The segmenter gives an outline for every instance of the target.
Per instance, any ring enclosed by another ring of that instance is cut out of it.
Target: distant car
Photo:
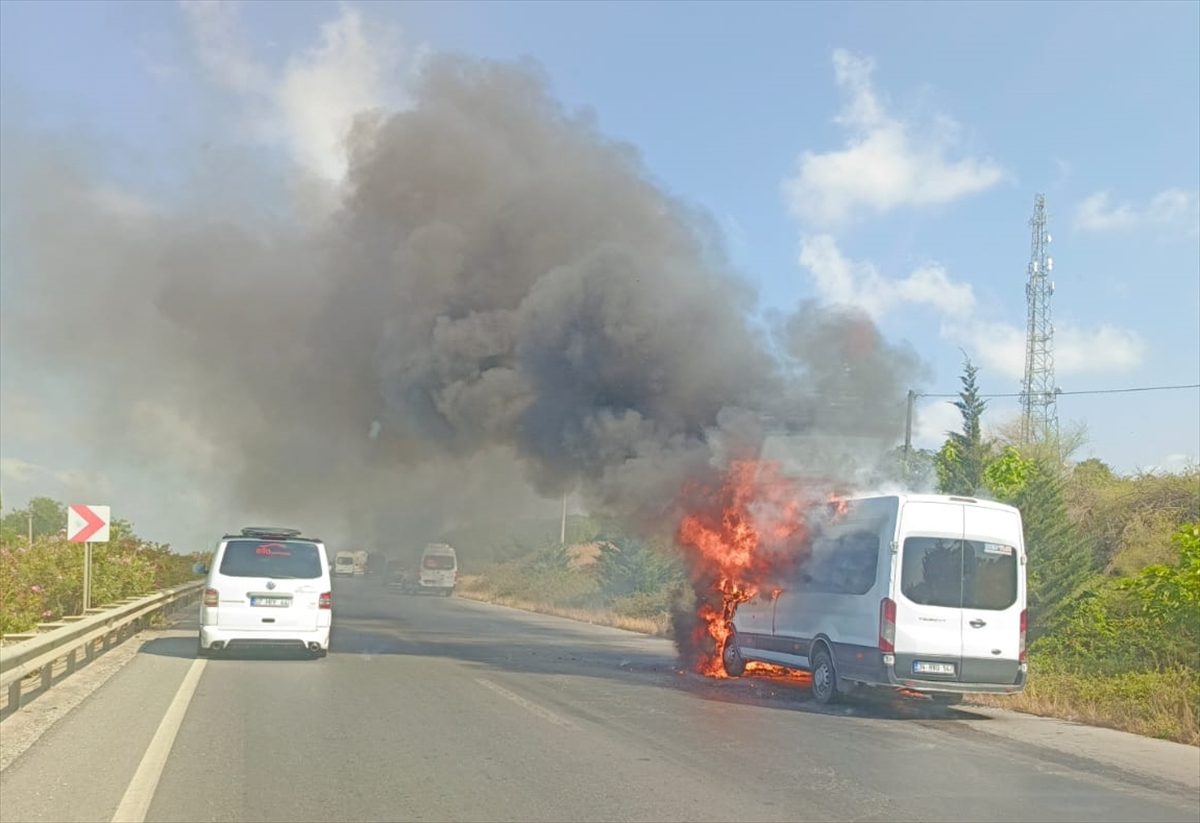
[[[323,657],[328,653],[332,613],[332,589],[326,549],[321,540],[302,536],[298,530],[275,528],[245,528],[240,534],[224,536],[219,542],[210,568],[202,568],[207,577],[200,613],[199,654],[203,656],[232,648],[257,646],[290,647],[306,650],[315,657]]]
[[[338,551],[335,557],[335,562],[333,572],[336,576],[354,576],[356,569],[355,556],[353,552],[343,551]]]
[[[451,546],[444,544],[428,544],[423,551],[418,582],[421,591],[435,591],[444,596],[450,596],[455,588],[458,570],[456,552]]]

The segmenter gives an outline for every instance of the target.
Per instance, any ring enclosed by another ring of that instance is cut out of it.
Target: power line
[[[1057,390],[1055,394],[1064,396],[1071,395],[1096,395],[1170,390],[1200,389],[1200,383],[1196,384],[1184,384],[1121,388],[1069,391]],[[931,393],[915,392],[915,397],[936,398],[952,398],[959,397],[960,393]],[[1024,393],[1019,392],[1015,393],[1001,393],[981,394],[977,395],[982,398],[1000,398],[1021,397]]]

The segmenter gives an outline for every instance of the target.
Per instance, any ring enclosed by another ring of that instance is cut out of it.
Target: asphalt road
[[[678,672],[669,642],[468,601],[389,594],[365,580],[339,581],[335,594],[333,652],[317,662],[277,655],[194,661],[194,630],[167,631],[149,640],[134,658],[0,774],[0,819],[7,821],[108,821],[142,797],[146,821],[537,820],[1081,820],[1199,820],[1200,804],[1195,788],[1148,769],[1146,759],[1131,755],[1128,768],[1101,742],[1096,759],[1062,746],[1048,721],[929,709],[915,700],[820,709],[797,686],[768,680],[711,681]],[[1162,749],[1170,758],[1200,758],[1197,748]]]

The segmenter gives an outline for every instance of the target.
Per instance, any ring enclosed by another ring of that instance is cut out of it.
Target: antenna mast
[[[1021,403],[1022,407],[1022,438],[1025,443],[1054,441],[1057,437],[1059,429],[1056,403],[1058,390],[1054,379],[1053,326],[1051,320],[1051,297],[1054,291],[1054,283],[1048,278],[1053,266],[1053,260],[1047,252],[1052,237],[1048,234],[1044,195],[1036,194],[1031,222],[1031,251],[1026,289],[1028,317],[1026,355]]]

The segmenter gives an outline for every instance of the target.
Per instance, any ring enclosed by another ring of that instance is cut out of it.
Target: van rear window
[[[904,542],[901,579],[901,588],[904,595],[914,602],[925,605],[988,610],[1003,610],[1013,605],[1017,598],[1018,557],[1014,547],[1000,544],[956,539],[924,537],[910,537]]]
[[[322,576],[320,556],[316,545],[308,542],[294,541],[271,542],[267,541],[238,539],[228,541],[219,569],[219,574],[235,577],[267,577],[279,579],[314,579]]]
[[[423,561],[423,568],[431,570],[451,570],[455,568],[456,564],[455,557],[448,555],[426,555]]]

